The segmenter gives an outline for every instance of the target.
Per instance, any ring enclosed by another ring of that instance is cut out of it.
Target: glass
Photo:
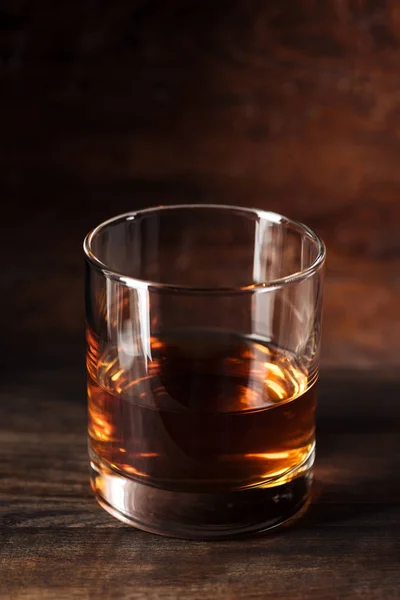
[[[288,523],[303,514],[310,501],[315,445],[315,417],[321,322],[322,274],[325,252],[324,244],[309,228],[274,213],[236,207],[209,205],[185,205],[153,208],[119,216],[100,225],[85,238],[86,278],[89,445],[92,487],[99,503],[114,516],[147,532],[197,539],[220,538],[263,531]]]

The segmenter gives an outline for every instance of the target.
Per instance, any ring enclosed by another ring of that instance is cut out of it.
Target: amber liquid
[[[261,485],[273,486],[275,481],[290,481],[291,473],[298,471],[313,452],[316,398],[315,388],[291,355],[266,342],[224,333],[194,331],[167,335],[152,338],[145,357],[125,354],[119,348],[111,347],[99,357],[95,337],[89,332],[88,370],[89,428],[91,454],[105,466],[124,476],[155,487],[177,491],[197,492],[239,490]]]

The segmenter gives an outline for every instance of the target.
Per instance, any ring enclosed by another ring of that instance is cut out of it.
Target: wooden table
[[[25,600],[113,598],[119,599],[236,599],[267,598],[318,599],[345,598],[392,599],[400,597],[400,405],[396,401],[400,382],[388,374],[379,376],[329,372],[321,377],[318,428],[317,482],[314,501],[307,516],[294,527],[281,533],[227,542],[195,542],[166,539],[135,530],[116,521],[97,505],[89,488],[86,446],[86,415],[83,367],[69,367],[67,356],[64,367],[48,360],[46,368],[36,368],[19,379],[17,371],[10,371],[2,383],[0,409],[0,529],[1,599]],[[74,348],[67,348],[69,357]]]
[[[366,599],[400,599],[400,329],[399,308],[400,286],[400,113],[399,109],[400,31],[398,0],[365,1],[257,0],[117,0],[106,2],[59,0],[56,9],[46,0],[34,4],[5,0],[0,16],[3,32],[0,47],[1,212],[0,392],[0,600],[145,599]],[[328,242],[324,318],[323,366],[318,428],[317,486],[313,505],[303,521],[282,534],[224,543],[193,543],[160,538],[125,527],[102,511],[93,500],[88,482],[84,377],[82,239],[89,228],[115,214],[151,205],[188,202],[237,203],[272,210],[306,221]]]

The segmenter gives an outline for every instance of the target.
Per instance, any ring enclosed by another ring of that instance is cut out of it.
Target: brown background
[[[4,253],[15,265],[11,277],[12,293],[5,298],[6,327],[33,341],[37,333],[77,340],[81,333],[83,317],[81,269],[82,263],[81,240],[86,230],[102,219],[123,211],[164,202],[203,202],[234,203],[272,209],[307,222],[323,236],[328,245],[323,362],[326,367],[378,369],[400,365],[400,324],[398,304],[400,281],[400,8],[397,0],[340,0],[152,1],[81,1],[58,3],[42,0],[29,6],[19,0],[3,1],[1,134],[4,151],[1,180],[3,210],[18,220],[18,242],[13,225],[3,224]]]
[[[2,0],[0,7],[0,196],[1,202],[0,261],[0,599],[10,600],[115,598],[119,600],[236,599],[348,600],[398,598],[400,586],[400,406],[398,402],[400,351],[400,0],[36,0]],[[282,535],[214,544],[173,541],[136,531],[117,522],[95,505],[88,483],[83,342],[83,236],[91,226],[117,213],[165,202],[224,202],[273,209],[309,223],[328,243],[323,361],[324,369],[319,386],[317,480],[314,501],[305,519]]]

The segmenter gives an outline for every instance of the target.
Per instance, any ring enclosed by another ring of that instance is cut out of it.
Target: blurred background
[[[0,179],[2,211],[2,328],[5,365],[15,361],[15,350],[25,366],[83,364],[83,237],[90,228],[115,214],[156,204],[191,202],[239,204],[274,210],[306,222],[324,238],[328,246],[324,325],[323,368],[330,369],[393,371],[400,365],[400,3],[396,0],[112,0],[71,0],[66,2],[3,0],[0,11],[0,72],[1,76],[0,123],[2,153]]]

